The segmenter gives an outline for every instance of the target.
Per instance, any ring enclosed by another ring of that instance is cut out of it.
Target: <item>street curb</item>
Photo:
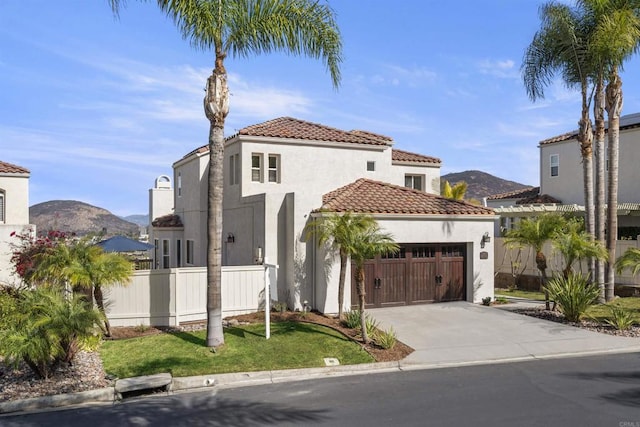
[[[12,401],[0,403],[0,414],[16,412],[20,412],[65,406],[75,405],[90,402],[113,402],[115,394],[114,387],[104,388],[66,394],[53,395]]]

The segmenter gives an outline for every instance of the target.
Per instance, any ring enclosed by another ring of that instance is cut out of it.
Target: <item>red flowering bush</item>
[[[58,231],[49,231],[44,235],[39,237],[35,237],[32,229],[26,229],[18,233],[12,231],[11,236],[18,238],[18,243],[12,244],[12,254],[11,261],[14,267],[15,273],[28,284],[31,280],[39,259],[49,250],[58,244],[66,241],[67,237],[66,233]]]

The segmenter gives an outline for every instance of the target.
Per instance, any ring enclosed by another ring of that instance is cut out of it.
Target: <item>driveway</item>
[[[625,352],[640,351],[640,339],[612,336],[514,313],[504,309],[463,302],[444,303],[373,309],[367,311],[386,329],[392,326],[401,341],[414,348],[415,352],[404,359],[403,364],[424,364],[440,366],[555,357],[594,354],[612,352]]]

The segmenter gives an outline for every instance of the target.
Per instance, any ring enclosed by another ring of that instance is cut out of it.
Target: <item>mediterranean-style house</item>
[[[496,236],[513,227],[518,218],[533,216],[542,212],[571,212],[584,216],[584,198],[582,161],[577,136],[577,130],[544,140],[539,143],[540,155],[540,186],[521,191],[494,195],[487,198],[487,206],[493,208],[500,217],[499,227],[496,231]],[[618,216],[618,238],[635,240],[640,233],[640,188],[637,184],[640,180],[640,169],[636,163],[640,158],[640,113],[620,117]]]
[[[6,162],[0,161],[0,284],[11,284],[17,281],[13,274],[13,268],[11,264],[12,249],[11,244],[19,243],[13,234],[22,232],[29,228],[35,232],[35,226],[29,223],[29,182],[30,172],[25,168]]]
[[[347,131],[288,117],[283,117],[243,128],[226,139],[224,161],[223,244],[223,266],[257,264],[266,261],[278,265],[277,298],[294,310],[307,306],[327,313],[337,313],[339,259],[303,232],[309,221],[327,212],[353,212],[373,215],[385,232],[390,232],[402,249],[397,255],[370,260],[366,267],[367,301],[370,307],[456,300],[480,302],[482,298],[493,295],[493,246],[490,239],[495,219],[494,210],[439,197],[441,160],[431,157],[394,149],[392,138],[364,131]],[[192,151],[173,164],[173,181],[167,176],[159,176],[150,192],[151,242],[155,244],[154,255],[156,269],[206,265],[207,172],[209,154],[206,146]],[[344,301],[347,306],[355,302],[347,290]]]

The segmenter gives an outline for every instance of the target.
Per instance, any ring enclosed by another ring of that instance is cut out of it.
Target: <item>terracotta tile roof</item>
[[[359,179],[353,183],[337,189],[323,196],[323,204],[321,208],[315,211],[348,212],[375,214],[405,214],[428,215],[494,215],[494,211],[489,208],[473,205],[463,201],[452,200],[420,191],[381,182],[365,179]]]
[[[393,140],[388,137],[364,131],[345,131],[319,124],[305,121],[289,117],[282,117],[258,124],[252,125],[239,130],[238,135],[242,135],[263,137],[286,138],[316,141],[339,142],[383,146],[389,146],[393,144]]]
[[[633,114],[627,115],[620,117],[620,130],[626,130],[640,127],[640,113],[635,113]],[[578,132],[576,130],[567,133],[550,138],[540,141],[539,145],[545,145],[563,141],[566,141],[577,138]],[[605,127],[609,125],[605,123]],[[605,129],[605,133],[609,130]]]
[[[540,187],[528,187],[528,188],[516,190],[508,192],[492,195],[487,197],[487,200],[494,200],[523,198],[527,198],[539,195]]]
[[[441,164],[441,160],[438,158],[422,155],[401,150],[397,149],[392,149],[392,161],[397,162],[423,163]]]
[[[516,204],[519,205],[542,204],[561,204],[561,201],[553,197],[546,194],[540,195],[536,194],[536,195],[526,198],[517,201]]]
[[[179,215],[172,214],[168,214],[157,218],[152,221],[152,226],[160,228],[172,228],[183,227],[183,224]]]
[[[0,173],[17,174],[27,174],[31,172],[28,169],[9,163],[1,161],[0,162]]]

